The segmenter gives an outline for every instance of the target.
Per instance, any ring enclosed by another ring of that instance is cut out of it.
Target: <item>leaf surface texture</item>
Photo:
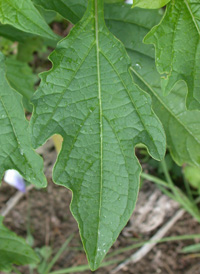
[[[90,0],[85,14],[83,18],[70,33],[68,37],[61,41],[50,57],[53,67],[49,72],[42,74],[42,84],[34,96],[34,114],[31,122],[32,126],[33,143],[35,147],[39,146],[54,134],[61,134],[64,139],[63,145],[54,169],[53,179],[56,183],[70,188],[73,192],[73,200],[71,206],[72,213],[78,222],[81,236],[91,268],[96,269],[128,220],[134,208],[137,197],[141,168],[134,154],[134,148],[137,143],[144,143],[153,157],[158,160],[163,157],[165,150],[165,136],[160,122],[151,109],[151,100],[149,95],[144,92],[134,83],[129,70],[130,60],[123,46],[106,28],[103,15],[103,5],[101,0]]]
[[[133,0],[133,7],[138,7],[148,9],[158,9],[166,5],[170,0],[153,0],[149,1],[145,0]]]

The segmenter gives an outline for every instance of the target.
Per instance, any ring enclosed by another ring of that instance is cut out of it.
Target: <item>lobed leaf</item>
[[[55,40],[57,37],[52,31],[43,18],[37,9],[36,9],[31,0],[0,0],[0,22],[3,24],[8,24],[16,28],[25,32],[31,33],[44,37]]]
[[[0,53],[0,177],[2,178],[5,171],[9,169],[14,169],[18,171],[26,180],[34,184],[39,187],[46,187],[46,180],[44,175],[42,171],[43,167],[42,160],[33,150],[31,146],[30,138],[28,130],[28,122],[24,115],[24,110],[21,101],[22,98],[21,95],[11,88],[7,81],[5,74],[5,59],[2,53]]]
[[[168,5],[164,16],[159,25],[155,26],[147,35],[144,41],[149,44],[150,43],[155,45],[156,49],[156,62],[157,68],[162,77],[162,88],[165,94],[169,94],[173,87],[178,81],[183,80],[188,84],[188,91],[187,104],[190,109],[199,109],[200,105],[200,94],[199,90],[200,84],[200,3],[192,0],[172,0]]]
[[[169,2],[172,0],[150,0],[152,1],[144,0],[133,0],[133,7],[138,7],[146,9],[158,9],[164,6]]]
[[[41,85],[34,96],[34,112],[31,123],[32,129],[32,136],[34,147],[38,147],[54,134],[61,134],[64,139],[63,145],[53,172],[53,180],[58,184],[72,189],[73,195],[71,210],[79,225],[81,237],[92,270],[96,269],[128,220],[134,208],[138,192],[141,168],[134,153],[134,148],[137,143],[144,143],[153,157],[159,160],[165,155],[165,136],[161,124],[151,109],[151,101],[150,96],[141,90],[133,81],[129,70],[130,60],[123,46],[107,29],[104,22],[102,0],[89,0],[87,10],[82,20],[76,25],[67,38],[62,40],[50,57],[54,67],[49,71],[41,75],[42,80]]]
[[[106,9],[107,24],[111,30],[124,44],[132,61],[132,66],[131,70],[137,84],[147,91],[151,96],[153,100],[153,109],[163,124],[167,137],[167,144],[173,158],[177,164],[181,165],[186,162],[196,166],[200,166],[200,111],[198,110],[188,111],[185,104],[187,93],[186,87],[183,82],[178,84],[171,92],[168,96],[163,96],[161,92],[160,76],[156,69],[154,57],[155,55],[154,49],[152,45],[146,45],[142,43],[143,38],[152,27],[159,22],[161,16],[158,11],[151,11],[140,9],[130,9],[127,4],[122,10],[120,7],[111,7]]]
[[[14,264],[21,265],[37,263],[39,260],[36,254],[33,250],[26,242],[23,238],[19,237],[13,232],[6,228],[3,224],[3,219],[0,215],[0,266],[0,270],[3,271],[11,271],[13,263]]]

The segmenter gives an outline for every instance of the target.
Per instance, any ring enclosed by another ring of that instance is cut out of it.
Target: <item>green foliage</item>
[[[135,146],[142,143],[146,146],[151,156],[158,160],[163,157],[165,148],[165,137],[162,124],[167,137],[167,145],[173,158],[178,165],[189,164],[184,170],[186,178],[193,186],[197,185],[199,177],[195,175],[200,166],[200,97],[198,89],[200,85],[199,64],[200,4],[190,0],[171,0],[162,19],[163,10],[156,10],[169,2],[168,0],[158,1],[134,0],[134,10],[122,0],[105,0],[105,7],[102,0],[0,0],[0,36],[16,42],[11,52],[15,57],[5,59],[0,53],[0,172],[1,178],[7,169],[13,168],[19,171],[25,179],[41,187],[47,185],[42,170],[42,160],[31,148],[28,126],[21,101],[22,97],[25,108],[31,111],[30,99],[34,91],[35,78],[28,63],[33,61],[33,52],[38,52],[38,57],[47,44],[54,48],[58,38],[47,25],[55,20],[57,13],[75,25],[68,37],[60,42],[50,57],[53,65],[51,71],[41,74],[42,82],[33,98],[34,110],[31,125],[31,133],[34,147],[38,147],[54,134],[60,134],[64,139],[63,146],[54,169],[53,178],[56,183],[72,189],[73,195],[71,210],[79,225],[81,237],[92,270],[96,269],[128,220],[134,208],[138,191],[141,168],[134,153]],[[200,220],[199,210],[189,192],[188,197],[174,185],[169,174],[174,169],[163,162],[160,168],[166,179],[167,183],[157,178],[157,182],[165,186],[165,193],[180,203],[191,215]],[[48,257],[39,264],[38,271],[48,273],[52,263],[47,267]],[[10,41],[5,46],[5,53],[10,55]],[[156,59],[154,47],[148,43],[154,44],[156,48]],[[155,60],[159,73],[156,71]],[[145,37],[146,45],[142,42]],[[105,12],[105,26],[103,8]],[[57,260],[56,255],[52,262]]]
[[[156,9],[160,8],[164,6],[169,2],[172,0],[150,0],[152,1],[144,0],[133,0],[133,7],[138,7],[148,9]]]
[[[31,0],[0,0],[0,22],[3,24],[8,24],[13,26],[16,28],[25,32],[31,33],[51,39],[57,39],[57,37],[51,30],[39,12],[34,6]]]
[[[52,271],[51,270],[61,256],[63,255],[64,251],[66,251],[67,247],[73,236],[70,236],[63,244],[57,252],[54,257],[52,257],[53,251],[53,249],[52,248],[48,246],[44,246],[40,248],[36,248],[36,252],[38,255],[40,259],[39,264],[37,261],[37,264],[31,264],[30,268],[32,269],[30,270],[37,269],[37,274],[48,274]]]
[[[8,169],[15,169],[28,181],[34,184],[39,187],[46,187],[46,180],[42,171],[43,166],[42,163],[42,159],[35,153],[31,147],[30,139],[28,131],[28,122],[25,117],[23,107],[21,101],[22,97],[14,90],[10,86],[7,81],[5,71],[5,59],[2,53],[0,53],[0,130],[0,176],[2,179],[4,172]]]
[[[200,252],[200,244],[193,244],[195,245],[190,245],[183,248],[182,248],[181,252],[184,253],[191,253]]]
[[[49,24],[53,22],[57,15],[57,13],[55,11],[51,10],[47,10],[40,6],[36,5],[35,5],[38,10],[47,23]]]
[[[65,18],[66,18],[71,22],[75,24],[79,21],[85,11],[85,10],[87,6],[87,0],[76,0],[78,1],[70,0],[66,1],[62,0],[47,0],[49,1],[43,0],[33,0],[34,3],[48,10],[53,10],[57,12]]]
[[[43,47],[43,45],[44,43],[42,38],[37,36],[34,36],[27,39],[23,42],[18,44],[18,48],[17,59],[22,62],[27,63],[32,61],[33,59],[33,53],[35,52],[39,52]]]
[[[105,3],[113,4],[114,3],[122,3],[126,0],[105,0]]]
[[[29,33],[24,32],[18,29],[13,27],[13,26],[8,25],[4,25],[0,24],[0,36],[4,37],[12,41],[17,41],[22,42],[22,43],[26,41],[26,39],[31,37],[32,35]]]
[[[28,64],[17,60],[12,58],[7,58],[6,61],[6,73],[8,81],[13,88],[14,89],[18,91],[23,97],[23,104],[26,110],[32,112],[32,105],[30,104],[30,100],[34,92],[34,85],[37,79],[37,78],[33,73],[31,69],[28,65]]]
[[[148,34],[145,39],[145,43],[153,43],[156,48],[156,62],[157,68],[162,77],[162,88],[165,94],[169,94],[172,89],[177,82],[177,81],[184,80],[188,86],[187,104],[190,109],[199,108],[200,98],[199,86],[200,86],[200,32],[200,7],[199,3],[189,0],[177,0],[179,1],[172,0],[167,7],[165,15],[158,26],[155,26]]]
[[[200,192],[200,168],[191,166],[186,166],[183,170],[185,177],[191,185],[193,187],[199,190]]]
[[[165,139],[163,130],[159,121],[152,111],[150,97],[135,85],[129,71],[130,61],[123,46],[106,28],[103,15],[103,5],[101,0],[90,0],[87,11],[82,19],[71,32],[69,36],[60,42],[50,58],[54,64],[52,70],[42,75],[42,82],[33,100],[34,106],[34,112],[32,120],[32,129],[33,143],[36,148],[44,143],[48,138],[57,133],[63,136],[64,140],[63,146],[54,170],[53,178],[56,183],[70,188],[73,192],[73,198],[71,209],[79,225],[81,235],[91,268],[96,269],[128,220],[133,210],[136,201],[139,185],[140,166],[134,154],[134,146],[138,143],[144,143],[153,157],[158,160],[163,157],[165,150]]]
[[[25,241],[23,238],[19,237],[14,233],[6,228],[2,223],[3,219],[4,218],[0,217],[0,270],[3,271],[10,271],[12,267],[12,264],[22,265],[34,263],[37,263],[39,260],[37,256],[33,250],[31,248]]]
[[[116,6],[115,8],[106,9],[105,14],[107,24],[111,30],[124,44],[132,61],[132,66],[131,70],[133,74],[135,82],[150,94],[153,100],[153,109],[163,124],[167,137],[167,143],[173,158],[177,164],[181,165],[186,162],[200,167],[200,125],[200,114],[199,110],[190,111],[186,109],[185,101],[186,99],[187,91],[184,83],[179,83],[168,96],[163,96],[161,92],[160,80],[160,76],[156,70],[154,56],[154,48],[150,45],[146,45],[142,43],[143,38],[151,27],[159,21],[161,16],[158,11],[151,11],[139,9],[132,9],[128,6],[125,6],[120,13],[120,8]]]

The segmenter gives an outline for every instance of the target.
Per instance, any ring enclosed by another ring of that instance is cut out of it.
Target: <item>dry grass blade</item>
[[[136,252],[132,255],[126,260],[120,264],[114,269],[111,272],[111,274],[113,274],[117,273],[126,266],[131,263],[132,264],[134,264],[138,262],[139,261],[150,252],[157,243],[156,241],[158,241],[164,237],[164,236],[174,225],[183,215],[185,212],[185,210],[183,209],[179,209],[167,223],[159,229],[156,233],[150,240],[151,242],[146,244],[142,247]]]

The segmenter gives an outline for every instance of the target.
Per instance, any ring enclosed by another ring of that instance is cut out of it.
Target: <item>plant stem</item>
[[[166,179],[169,185],[173,188],[174,188],[174,184],[168,171],[165,159],[164,158],[161,162],[161,166],[164,173]]]
[[[156,177],[145,173],[141,173],[141,178],[148,180],[160,185],[164,186],[168,188],[171,188],[168,183]]]
[[[174,195],[174,199],[188,212],[199,222],[200,222],[200,213],[195,201],[193,199],[192,201],[180,190],[182,189],[177,188],[173,182],[169,173],[167,167],[165,160],[165,159],[161,161],[161,166],[166,179]]]
[[[153,241],[149,240],[140,242],[135,244],[130,245],[130,246],[119,249],[107,255],[106,259],[123,253],[131,250],[134,249],[138,248],[146,244],[151,243],[161,243],[173,241],[187,240],[191,240],[200,239],[200,234],[195,234],[191,235],[184,235],[168,237],[163,238],[157,241]]]
[[[69,243],[72,239],[74,235],[71,235],[65,242],[58,251],[51,261],[47,266],[47,267],[44,272],[44,274],[48,274],[49,272],[57,261],[62,254],[65,250],[67,247]]]
[[[190,187],[188,182],[183,175],[183,179],[187,194],[189,198],[192,202],[194,201]]]

